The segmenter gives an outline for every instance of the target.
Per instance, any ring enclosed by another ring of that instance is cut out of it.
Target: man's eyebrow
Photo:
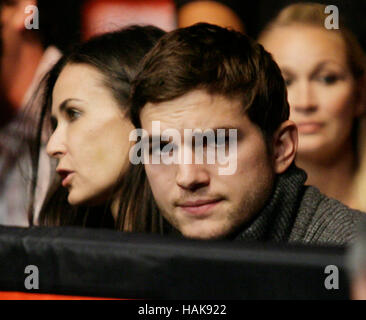
[[[236,127],[232,126],[219,126],[221,127],[216,127],[211,129],[216,132],[220,129],[224,129],[225,131],[234,130],[232,129],[239,131],[241,130]]]
[[[222,126],[218,127],[212,128],[201,129],[203,134],[206,130],[211,130],[215,132],[215,134],[217,134],[219,129],[221,130],[225,130],[225,133],[229,133],[229,130],[236,130],[238,135],[242,133],[242,130],[234,126]],[[152,135],[150,134],[143,139],[146,140],[148,139],[151,144],[153,138],[157,139],[161,139],[162,136],[160,135]],[[191,130],[193,130],[193,134],[195,134],[194,129]],[[196,134],[198,134],[197,132]]]
[[[236,130],[237,134],[237,136],[242,135],[242,130],[236,127],[232,126],[222,126],[218,127],[202,129],[202,135],[203,134],[204,134],[206,130],[212,130],[216,136],[217,135],[218,135],[220,131],[221,133],[223,129],[225,134],[225,135],[230,133],[229,129],[230,130]],[[201,133],[195,132],[193,132],[194,135],[201,134]]]

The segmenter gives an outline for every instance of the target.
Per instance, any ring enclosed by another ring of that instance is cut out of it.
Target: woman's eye
[[[68,108],[66,111],[66,112],[68,119],[72,121],[80,117],[80,112],[73,108]]]
[[[293,80],[288,78],[283,80],[285,80],[285,83],[286,87],[290,86],[292,84]]]
[[[338,80],[338,76],[336,75],[325,75],[327,76],[323,76],[319,77],[319,81],[320,81],[325,84],[328,85],[330,85],[334,83]]]

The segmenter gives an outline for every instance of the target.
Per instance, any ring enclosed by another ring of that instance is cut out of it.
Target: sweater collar
[[[275,241],[277,242],[284,241],[288,238],[297,214],[298,209],[302,195],[303,190],[303,186],[307,178],[305,171],[296,167],[293,163],[287,171],[277,177],[272,195],[261,210],[250,223],[245,225],[244,230],[242,229],[235,238],[237,240],[270,241]]]

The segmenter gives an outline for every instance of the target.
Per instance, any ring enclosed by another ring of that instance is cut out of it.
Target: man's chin
[[[223,229],[219,230],[211,229],[193,229],[187,228],[182,230],[181,229],[181,234],[185,237],[190,239],[205,240],[215,240],[222,239],[226,237],[228,233],[228,231]]]

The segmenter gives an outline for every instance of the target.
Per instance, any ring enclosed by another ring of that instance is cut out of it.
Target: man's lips
[[[198,216],[207,214],[210,210],[222,201],[222,199],[214,199],[210,200],[203,200],[191,201],[187,201],[178,205],[182,210],[192,215]]]

